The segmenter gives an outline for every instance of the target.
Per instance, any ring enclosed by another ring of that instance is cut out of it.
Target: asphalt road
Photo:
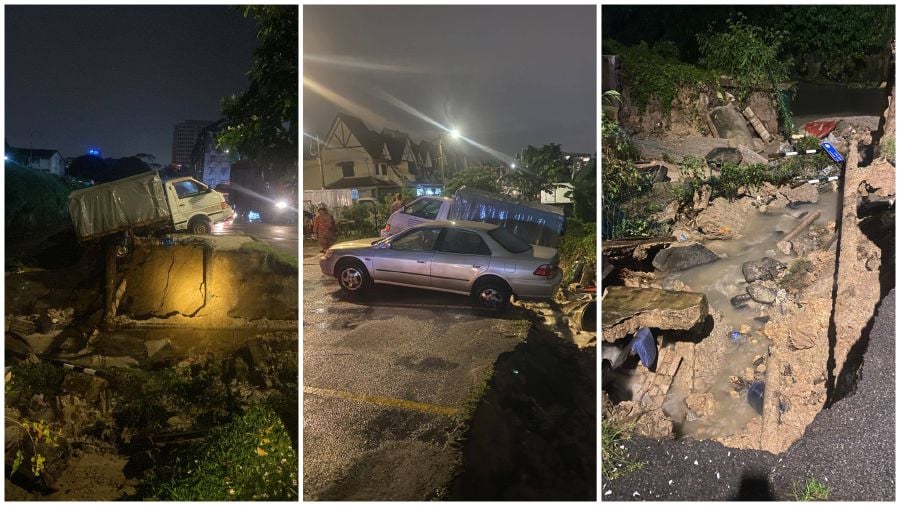
[[[249,236],[259,241],[265,242],[275,248],[297,255],[299,234],[297,224],[285,225],[279,225],[263,223],[249,223],[241,221],[228,220],[214,225],[212,233],[217,236],[240,235]]]
[[[808,479],[815,479],[829,487],[829,500],[893,501],[895,496],[895,296],[892,290],[879,307],[867,342],[862,340],[864,357],[855,391],[818,414],[801,439],[780,456],[761,451],[733,450],[715,442],[689,439],[661,441],[640,437],[624,443],[631,459],[645,463],[643,468],[612,481],[604,481],[601,493],[602,500],[693,500],[764,499],[793,500],[793,488]]]
[[[361,301],[343,299],[334,278],[324,276],[318,268],[317,247],[304,248],[303,271],[303,341],[304,499],[309,500],[424,500],[444,496],[460,452],[450,445],[462,413],[479,385],[487,379],[499,354],[513,349],[524,337],[526,322],[511,318],[489,318],[477,315],[470,307],[466,297],[393,287],[377,288],[377,296]]]

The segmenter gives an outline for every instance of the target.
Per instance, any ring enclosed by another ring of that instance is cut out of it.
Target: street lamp
[[[511,169],[515,169],[516,168],[516,164],[515,163],[511,163],[510,165]]]

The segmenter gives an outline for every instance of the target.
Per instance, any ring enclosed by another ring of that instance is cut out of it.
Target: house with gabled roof
[[[423,183],[440,184],[441,152],[446,156],[445,169],[447,177],[464,167],[465,159],[461,154],[455,153],[445,144],[442,151],[436,142],[423,141],[416,143],[406,132],[385,128],[378,132],[371,130],[358,118],[344,113],[338,113],[325,136],[317,142],[312,140],[310,152],[315,151],[316,157],[304,157],[304,190],[357,188],[361,197],[368,196],[378,198],[393,193],[404,187],[412,187]]]
[[[61,176],[65,174],[65,163],[63,158],[57,150],[49,149],[15,148],[6,144],[6,148],[5,157],[23,166]]]

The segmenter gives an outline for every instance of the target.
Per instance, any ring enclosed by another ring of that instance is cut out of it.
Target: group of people
[[[312,232],[316,237],[321,248],[321,252],[325,252],[329,248],[336,242],[337,236],[337,223],[333,216],[329,213],[327,205],[321,201],[317,206],[317,212],[312,223]],[[404,207],[405,201],[401,193],[397,193],[390,207],[391,214]]]

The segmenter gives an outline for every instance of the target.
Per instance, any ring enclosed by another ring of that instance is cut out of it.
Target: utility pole
[[[317,151],[316,155],[320,170],[322,186],[323,191],[325,188],[325,181],[324,170],[322,162],[321,151],[321,147],[317,134],[315,138],[316,147],[316,151]]]

